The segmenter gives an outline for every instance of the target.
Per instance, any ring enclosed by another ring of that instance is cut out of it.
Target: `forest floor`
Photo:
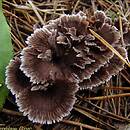
[[[114,77],[107,83],[105,87],[102,87],[95,91],[87,90],[82,92],[78,92],[76,96],[77,100],[72,111],[70,115],[64,118],[61,122],[51,125],[45,125],[35,124],[28,120],[28,118],[23,116],[18,110],[18,108],[15,102],[15,97],[10,93],[3,108],[0,113],[0,128],[10,127],[11,128],[17,128],[23,130],[57,130],[101,130],[130,130],[130,125],[129,127],[130,119],[130,70],[126,65],[124,69],[118,75]],[[11,28],[11,33],[12,41],[15,53],[15,55],[19,54],[22,49],[26,46],[25,42],[27,37],[33,32],[33,26],[36,24],[46,24],[49,20],[58,18],[60,16],[65,13],[70,14],[80,11],[86,12],[92,14],[96,10],[101,10],[105,12],[109,16],[112,18],[119,17],[119,16],[124,17],[130,22],[130,1],[126,0],[122,1],[123,0],[32,0],[33,7],[25,0],[4,0],[3,7],[5,16],[6,16],[8,23]],[[128,48],[128,54],[129,52],[130,48]],[[39,15],[35,12],[38,11]]]

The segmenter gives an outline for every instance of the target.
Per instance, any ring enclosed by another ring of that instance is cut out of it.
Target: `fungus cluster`
[[[27,46],[22,51],[20,55],[11,60],[7,68],[6,73],[6,83],[8,87],[11,91],[16,97],[16,101],[20,111],[32,121],[43,124],[51,124],[60,121],[64,117],[68,115],[72,109],[76,99],[75,95],[78,90],[89,89],[99,86],[110,80],[112,76],[117,74],[124,68],[124,64],[117,56],[90,33],[89,29],[93,30],[97,33],[113,46],[126,60],[127,54],[124,43],[122,45],[121,37],[118,26],[118,23],[113,24],[109,18],[101,11],[97,11],[92,17],[88,19],[83,12],[71,15],[64,15],[57,19],[51,21],[46,25],[41,28],[36,29],[33,34],[27,38]],[[126,29],[125,36],[126,36],[128,31]]]

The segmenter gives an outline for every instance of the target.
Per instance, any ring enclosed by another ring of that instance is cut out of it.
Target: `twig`
[[[12,16],[16,18],[21,22],[22,22],[23,25],[27,25],[30,29],[31,28],[33,27],[27,23],[27,22],[23,20],[19,17],[12,13],[6,10],[3,11],[8,14],[10,16]]]
[[[122,70],[121,74],[126,81],[130,84],[130,75],[126,70]]]
[[[35,13],[42,25],[46,25],[45,24],[42,18],[38,12],[36,7],[34,5],[31,0],[28,0],[28,1]]]
[[[79,105],[74,105],[77,107],[84,110],[90,112],[88,113],[92,113],[96,116],[97,114],[99,118],[101,117],[108,118],[118,121],[122,122],[126,122],[124,120],[111,116],[105,114],[101,114],[101,110],[100,109],[98,113],[97,111],[84,107]]]
[[[11,32],[12,40],[13,38],[15,42],[16,39],[16,42],[20,49],[22,48],[20,47],[24,48],[25,46],[17,39],[15,35]]]
[[[74,14],[76,9],[80,2],[80,0],[77,0],[77,1],[72,11],[72,14]]]
[[[10,115],[17,116],[22,116],[24,115],[20,112],[18,112],[10,110],[4,108],[0,111],[2,112]]]
[[[61,122],[65,123],[77,126],[85,128],[92,130],[101,130],[103,129],[98,128],[88,125],[77,122],[68,120],[64,120]]]
[[[96,105],[89,101],[88,100],[88,99],[83,98],[80,96],[77,97],[84,101],[93,106],[99,109],[107,114],[108,114],[114,117],[124,120],[128,122],[130,122],[130,119],[128,119],[122,116],[117,115],[106,110]]]
[[[99,119],[90,113],[78,108],[74,107],[73,109],[82,114],[86,116],[94,121],[99,123],[104,126],[107,126],[113,129],[117,129],[115,127]]]
[[[107,87],[104,89],[115,90],[121,90],[126,91],[124,90],[128,91],[129,90],[130,92],[130,87],[120,87],[117,86],[113,87]]]
[[[24,45],[24,41],[22,37],[18,27],[17,20],[15,18],[14,21],[15,25],[18,35]]]
[[[123,30],[122,23],[122,19],[120,15],[119,16],[119,24],[121,37],[122,45],[125,45],[123,35]]]
[[[105,96],[93,97],[87,98],[85,99],[92,100],[104,100],[109,99],[123,97],[124,97],[128,96],[126,97],[130,96],[130,93],[121,93],[123,94],[118,94]]]
[[[28,10],[33,10],[33,9],[27,6],[14,4],[12,3],[10,3],[6,1],[5,2],[12,6],[16,8],[15,10],[21,10],[19,11]],[[54,9],[44,9],[36,8],[37,10],[38,11],[50,14],[52,14],[63,15],[59,13],[54,13]],[[68,9],[62,8],[58,8],[60,9],[56,9],[56,11],[65,11]]]

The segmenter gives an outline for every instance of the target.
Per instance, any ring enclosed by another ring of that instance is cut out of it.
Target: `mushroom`
[[[123,36],[125,45],[128,46],[130,46],[130,29],[129,27],[127,34],[126,32]]]
[[[79,87],[74,84],[64,80],[64,79],[62,80],[56,80],[52,85],[51,84],[47,90],[35,90],[31,91],[31,89],[27,89],[19,94],[19,96],[17,96],[16,101],[19,107],[19,110],[24,113],[23,114],[28,116],[29,120],[30,120],[37,123],[46,124],[50,124],[61,121],[63,118],[64,117],[70,114],[70,112],[72,109],[76,99],[75,97],[75,93]]]
[[[6,82],[7,86],[11,91],[12,93],[17,95],[23,91],[25,89],[31,86],[30,79],[26,76],[24,74],[20,69],[21,62],[20,58],[16,57],[13,59],[12,59],[6,69]]]
[[[109,63],[108,63],[103,66],[97,71],[91,75],[91,78],[85,80],[79,84],[81,90],[82,89],[86,89],[87,86],[88,88],[88,90],[90,85],[92,88],[97,87],[105,83],[106,82],[108,82],[112,77],[113,76],[117,75],[124,67],[124,63],[116,56],[114,55],[109,61]],[[126,60],[127,53],[125,49],[121,47],[119,47],[115,49],[119,51],[118,52],[122,54],[122,55]]]
[[[52,80],[54,80],[54,78],[63,78],[63,74],[61,72],[60,68],[56,65],[53,63],[51,63],[49,62],[52,56],[51,55],[51,50],[49,50],[47,49],[45,53],[37,51],[34,47],[27,47],[23,49],[21,58],[22,62],[20,68],[25,74],[26,76],[30,77],[30,81],[34,83],[39,83],[41,82],[42,84],[47,81]]]
[[[128,19],[122,18],[121,18],[122,29],[123,33],[124,34],[128,33],[129,28],[129,24],[127,20]],[[114,26],[118,29],[120,30],[120,22],[119,18],[115,18],[114,21]]]
[[[7,86],[16,97],[16,101],[20,111],[24,113],[23,114],[28,116],[29,120],[31,120],[31,121],[43,124],[47,123],[48,124],[54,123],[54,122],[62,120],[62,118],[68,115],[72,109],[76,99],[75,97],[75,93],[77,92],[79,86],[73,82],[66,80],[62,77],[61,79],[54,79],[56,80],[48,84],[47,90],[45,84],[34,84],[31,82],[30,82],[29,78],[24,75],[24,74],[20,69],[20,65],[21,63],[20,58],[16,57],[15,59],[11,60],[7,68],[6,73],[6,82]]]
[[[9,89],[11,89],[12,93],[16,95],[16,100],[20,110],[26,115],[28,116],[29,120],[43,124],[49,124],[62,120],[62,118],[68,115],[72,109],[76,99],[75,95],[78,90],[87,89],[92,89],[97,87],[109,81],[112,77],[120,72],[124,67],[124,63],[110,50],[91,34],[89,30],[90,28],[101,36],[115,49],[127,60],[127,55],[126,46],[121,44],[121,36],[119,30],[112,22],[110,18],[106,16],[104,12],[98,10],[89,20],[83,12],[80,12],[76,14],[68,15],[64,15],[57,19],[51,21],[46,25],[41,28],[36,29],[33,34],[27,38],[26,44],[27,42],[28,46],[23,49],[21,53],[20,60],[18,57],[11,61],[7,68],[6,75],[7,75],[6,82]],[[129,33],[125,33],[124,38],[125,36]]]

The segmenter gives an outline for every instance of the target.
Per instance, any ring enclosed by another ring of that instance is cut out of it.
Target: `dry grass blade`
[[[102,111],[109,115],[110,115],[117,118],[121,119],[125,121],[130,122],[130,119],[128,119],[122,116],[117,115],[102,108],[94,104],[87,99],[83,98],[79,96],[77,97],[81,99],[79,100],[82,100],[86,102],[96,108],[97,108]]]
[[[89,125],[83,124],[79,122],[72,121],[68,120],[63,120],[62,122],[64,123],[73,125],[85,128],[92,130],[102,130],[102,129],[94,127]]]
[[[72,11],[72,14],[74,14],[77,7],[80,2],[80,0],[78,0],[75,5]]]
[[[116,76],[109,81],[104,88],[99,88],[96,92],[92,90],[87,90],[81,91],[76,94],[77,100],[75,106],[74,104],[74,109],[71,114],[60,122],[52,125],[46,125],[41,124],[41,125],[30,122],[27,118],[24,118],[22,113],[18,111],[17,107],[15,103],[15,99],[10,95],[11,99],[8,99],[4,107],[0,112],[0,127],[10,127],[14,126],[19,128],[21,126],[28,127],[39,130],[43,129],[48,130],[87,130],[113,130],[113,129],[117,130],[115,124],[123,124],[130,123],[130,116],[129,109],[130,109],[129,105],[130,101],[128,96],[130,96],[130,89],[129,85],[130,81],[129,69],[127,66],[118,74],[119,78],[118,80]],[[123,33],[124,28],[123,21],[123,17],[130,22],[130,4],[129,0],[122,1],[120,0],[75,0],[74,1],[68,0],[32,0],[4,0],[3,5],[3,10],[9,24],[11,28],[12,42],[14,46],[15,54],[16,56],[20,54],[21,50],[27,46],[25,42],[27,37],[33,32],[33,25],[40,22],[40,25],[48,22],[64,14],[71,14],[75,13],[79,11],[83,11],[87,16],[87,21],[93,24],[93,20],[90,18],[96,10],[103,10],[107,16],[108,16],[114,21],[115,17],[119,18],[119,29],[121,36],[121,42],[124,43],[125,37]],[[113,47],[94,31],[90,29],[90,31],[95,37],[98,40],[119,57],[122,61],[130,67],[130,63],[129,63],[128,59],[124,59]],[[130,51],[128,47],[128,55]]]
[[[105,114],[101,114],[101,110],[98,112],[97,112],[94,110],[84,107],[83,107],[79,105],[74,105],[77,107],[86,111],[90,113],[94,113],[93,114],[98,116],[100,118],[101,117],[106,118],[110,118],[117,121],[124,122],[123,120],[115,117],[110,116]]]
[[[42,18],[38,12],[36,7],[34,5],[31,0],[28,0],[29,4],[31,5],[33,10],[34,10],[35,13],[42,25],[46,25],[45,24]]]
[[[104,100],[108,99],[115,98],[123,97],[130,96],[130,93],[124,93],[120,94],[112,95],[104,96],[94,97],[86,98],[89,100]]]
[[[6,113],[10,115],[18,116],[22,116],[24,115],[20,112],[18,112],[10,110],[3,108],[1,111],[1,112]]]
[[[124,79],[130,84],[130,75],[126,70],[122,70],[121,74]]]
[[[106,8],[107,10],[111,5],[116,5],[111,2],[107,0],[103,1],[105,0],[97,0],[98,4]],[[117,12],[117,8],[114,7],[114,6],[110,8],[112,9],[111,10],[115,12]]]
[[[114,86],[116,87],[107,87],[104,89],[115,90],[121,90],[128,91],[129,90],[130,92],[130,87],[118,87]]]
[[[124,45],[123,33],[122,20],[120,15],[119,17],[119,21],[120,31],[122,44]]]
[[[20,49],[24,48],[25,46],[20,42],[18,38],[16,38],[16,36],[11,32],[12,39],[17,42],[14,42],[18,45]]]
[[[22,11],[29,11],[34,10],[32,8],[24,5],[19,5],[11,3],[7,1],[3,1],[6,3],[15,8],[15,10],[19,12]],[[61,15],[63,14],[59,13],[54,13],[55,10],[53,9],[44,9],[36,8],[36,10],[44,13],[51,14],[55,14],[60,16]],[[60,9],[56,9],[56,11],[66,11],[67,9],[62,8],[64,9],[62,9],[58,8]]]
[[[74,111],[75,110],[80,113],[86,116],[94,121],[99,123],[100,124],[111,128],[112,129],[117,129],[115,127],[103,121],[91,114],[90,113],[78,108],[74,107]]]
[[[102,44],[103,44],[110,49],[113,53],[119,57],[122,61],[123,62],[127,65],[129,66],[127,67],[130,67],[130,63],[125,60],[116,49],[112,47],[109,43],[98,34],[91,29],[89,29],[92,34],[99,40],[100,40]]]

